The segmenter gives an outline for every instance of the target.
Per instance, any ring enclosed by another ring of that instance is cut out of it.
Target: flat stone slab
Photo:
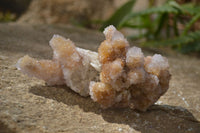
[[[97,50],[97,47],[104,38],[102,34],[95,32],[68,26],[48,25],[37,25],[11,24],[0,24],[0,109],[0,132],[7,133],[36,133],[40,132],[51,133],[69,133],[73,132],[78,133],[102,132],[109,133],[125,132],[130,133],[134,132],[143,133],[199,133],[200,131],[200,59],[179,55],[167,55],[171,67],[170,70],[172,77],[169,90],[165,95],[160,98],[158,102],[147,110],[147,112],[138,112],[127,108],[121,109],[108,109],[104,110],[100,108],[98,104],[93,102],[89,97],[85,98],[80,96],[65,86],[48,86],[42,81],[35,78],[31,78],[24,75],[15,68],[15,64],[19,58],[27,54],[33,57],[49,59],[51,58],[52,52],[48,42],[54,34],[59,34],[74,41],[79,47],[86,48],[92,50]]]

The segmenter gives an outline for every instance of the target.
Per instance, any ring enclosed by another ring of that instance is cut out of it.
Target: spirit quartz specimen
[[[54,35],[50,41],[50,45],[53,50],[53,60],[37,60],[28,56],[25,56],[18,61],[17,66],[18,69],[27,75],[36,77],[45,81],[50,85],[60,85],[65,84],[73,90],[82,96],[86,96],[90,95],[93,100],[101,105],[102,108],[115,107],[128,107],[142,111],[144,111],[158,100],[168,89],[170,77],[168,60],[164,57],[158,54],[145,57],[140,48],[134,46],[130,48],[128,41],[124,37],[115,27],[111,25],[104,30],[106,40],[102,42],[98,49],[98,53],[76,47],[72,41],[58,35]]]

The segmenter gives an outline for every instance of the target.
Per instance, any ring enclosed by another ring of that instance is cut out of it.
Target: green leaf
[[[179,15],[177,15],[173,17],[173,26],[174,34],[177,36],[179,36],[179,32],[177,26],[177,22],[178,18],[177,20],[178,16]]]
[[[173,7],[179,10],[180,11],[181,11],[181,7],[177,2],[173,1],[169,1],[169,3],[168,4]]]
[[[130,23],[126,23],[124,26],[124,27],[136,29],[142,29],[146,26],[144,25],[135,25]]]
[[[129,13],[128,15],[124,17],[124,18],[120,23],[119,28],[123,27],[124,23],[125,23],[130,20],[134,18],[139,16],[148,15],[156,13],[158,14],[161,13],[171,13],[178,14],[180,12],[179,9],[175,8],[175,7],[168,4],[164,4],[163,6],[155,7],[150,8],[142,11]]]
[[[196,5],[189,3],[191,4],[184,4],[180,6],[182,7],[180,7],[182,12],[185,14],[187,14],[194,15],[199,13],[200,11],[200,6],[194,6]]]
[[[200,19],[200,13],[199,13],[195,15],[192,19],[185,27],[184,32],[183,30],[183,35],[186,35],[188,31],[189,31],[191,27],[196,21]]]
[[[181,47],[180,52],[184,53],[185,54],[191,52],[200,52],[200,42],[198,41],[196,41],[189,44],[185,45],[184,45]]]
[[[200,41],[200,31],[195,31],[197,32],[192,32],[186,35],[181,36],[170,39],[158,41],[150,41],[145,43],[144,45],[147,46],[176,46],[181,45],[181,46],[185,45],[189,45],[189,44],[194,42],[196,41]]]
[[[156,30],[154,34],[155,37],[157,37],[160,33],[162,29],[166,23],[168,19],[168,14],[166,13],[164,13],[160,15],[158,19],[160,19],[158,21],[158,25]]]
[[[133,4],[134,6],[136,0],[130,0],[126,3],[115,12],[103,25],[100,29],[101,31],[105,30],[103,29],[109,25],[113,25],[118,28],[118,26],[123,18],[129,13],[130,13],[133,7]]]
[[[128,36],[127,38],[131,40],[137,40],[143,38],[147,36],[147,33],[141,33],[137,35]]]

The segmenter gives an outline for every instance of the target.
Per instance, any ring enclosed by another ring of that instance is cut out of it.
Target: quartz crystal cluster
[[[168,89],[170,77],[168,60],[164,57],[158,54],[145,57],[140,48],[134,46],[130,48],[128,41],[124,37],[115,27],[111,25],[104,30],[106,40],[102,42],[98,49],[98,53],[76,47],[73,42],[58,35],[54,35],[50,41],[50,45],[53,50],[53,60],[37,60],[28,56],[26,56],[20,59],[17,64],[17,68],[26,74],[45,80],[48,85],[58,85],[65,84],[73,90],[82,96],[86,96],[90,95],[93,100],[101,105],[102,108],[115,107],[128,107],[142,111],[144,111],[158,100]]]
[[[27,75],[36,77],[45,81],[49,85],[60,85],[65,84],[71,88],[74,91],[78,93],[82,96],[88,96],[89,94],[89,85],[90,81],[96,81],[99,79],[98,74],[100,70],[100,64],[98,60],[98,53],[83,49],[76,47],[72,41],[58,35],[54,35],[52,39],[50,41],[50,46],[52,47],[53,51],[53,59],[51,60],[37,60],[28,56],[25,56],[19,60],[17,64],[17,68]]]

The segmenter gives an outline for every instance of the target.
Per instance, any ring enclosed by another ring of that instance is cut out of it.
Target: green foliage
[[[170,0],[161,6],[155,7],[151,7],[143,11],[135,12],[130,11],[135,2],[130,1],[125,4],[118,10],[114,14],[110,19],[103,24],[101,30],[108,25],[112,24],[119,29],[126,27],[128,28],[135,29],[140,31],[138,35],[130,36],[131,39],[144,39],[148,40],[143,44],[146,46],[171,46],[184,53],[196,51],[196,52],[200,52],[200,31],[196,30],[191,31],[191,28],[195,22],[197,22],[200,18],[200,6],[195,5],[191,3],[187,4],[180,5],[173,0]],[[183,29],[180,29],[180,25],[182,25]]]
[[[169,4],[165,4],[165,5],[158,7],[154,7],[147,9],[143,11],[137,12],[133,12],[129,14],[126,15],[126,17],[124,17],[123,21],[121,21],[120,25],[119,23],[119,28],[123,27],[125,23],[132,19],[136,17],[142,17],[156,13],[158,14],[171,13],[178,14],[180,10],[178,8],[174,7],[173,6]]]
[[[106,27],[111,24],[117,27],[117,25],[119,25],[125,16],[131,12],[132,8],[135,3],[136,0],[131,0],[126,3],[113,14],[110,19],[109,19],[105,22],[103,24],[101,28],[100,29],[101,31]]]
[[[187,4],[181,5],[181,8],[184,13],[184,14],[188,14],[193,15],[198,14],[200,11],[200,6],[195,6],[194,4],[191,3]]]
[[[153,41],[146,43],[143,44],[146,46],[161,46],[159,45],[166,46],[171,46],[175,47],[179,50],[182,50],[180,46],[183,46],[184,47],[183,51],[180,51],[184,53],[194,51],[199,51],[200,49],[200,45],[199,47],[200,41],[200,31],[195,31],[197,32],[192,32],[186,35],[179,36],[175,38],[163,40],[161,41]],[[190,48],[187,50],[184,48]],[[191,48],[188,47],[192,46],[192,48]],[[197,46],[194,46],[195,45]]]
[[[198,13],[195,15],[194,16],[188,24],[186,25],[183,33],[184,35],[187,34],[187,33],[192,25],[198,20],[199,20],[200,16],[200,13]]]
[[[6,13],[0,12],[0,22],[7,22],[14,21],[16,19],[16,15],[9,12],[4,12]]]

